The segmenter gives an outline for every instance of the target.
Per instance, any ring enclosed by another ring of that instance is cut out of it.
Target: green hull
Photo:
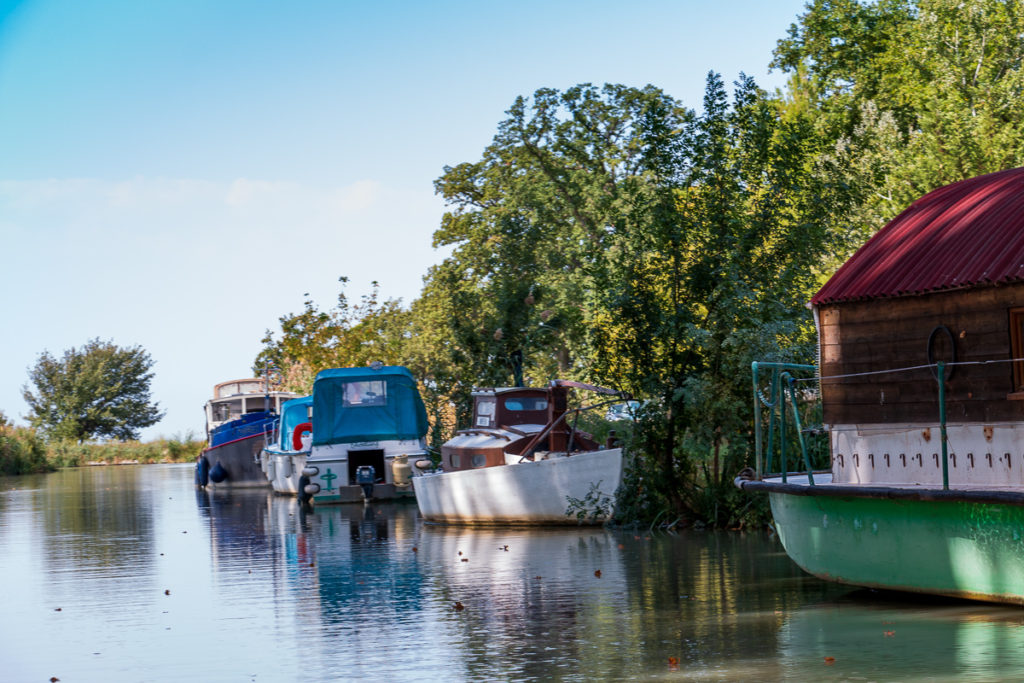
[[[861,586],[935,594],[1024,605],[1024,505],[957,500],[897,500],[874,497],[820,495],[795,495],[775,491],[768,493],[776,527],[786,552],[801,568],[822,579]]]

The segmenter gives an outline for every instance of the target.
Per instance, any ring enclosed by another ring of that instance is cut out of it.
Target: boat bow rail
[[[1024,426],[1011,424],[985,424],[963,423],[947,424],[947,384],[955,367],[1017,362],[1021,359],[1000,360],[939,363],[830,376],[815,375],[816,366],[787,363],[756,362],[752,363],[756,469],[743,471],[734,481],[743,488],[754,490],[748,483],[776,475],[784,485],[791,476],[800,475],[801,487],[816,486],[815,476],[831,471],[829,486],[848,485],[861,488],[885,483],[899,488],[951,489],[951,478],[955,474],[952,489],[1024,490],[1024,455],[1011,453],[1024,437]],[[808,418],[824,422],[821,410],[821,383],[878,375],[903,376],[928,370],[935,385],[935,422],[905,424],[829,425],[805,428]],[[813,440],[822,435],[828,435],[828,451],[819,450]],[[938,443],[927,450],[920,444],[933,440],[932,429],[937,431]],[[799,457],[803,468],[790,469],[792,458]],[[960,451],[950,448],[951,433]],[[875,451],[881,439],[889,446]],[[777,450],[779,471],[773,470]]]

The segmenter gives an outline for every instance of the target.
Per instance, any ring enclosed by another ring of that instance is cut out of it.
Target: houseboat
[[[268,481],[259,464],[259,456],[265,444],[266,437],[276,423],[282,403],[297,396],[295,393],[272,390],[265,378],[250,378],[219,383],[214,388],[213,397],[205,404],[208,446],[199,457],[196,466],[196,483],[201,486],[252,487],[267,487]]]
[[[459,432],[442,446],[441,472],[426,473],[414,479],[417,503],[423,518],[430,522],[472,524],[594,524],[606,522],[614,512],[614,498],[622,476],[622,448],[601,446],[588,434],[575,428],[569,419],[583,409],[569,410],[568,392],[575,387],[613,395],[617,398],[588,406],[595,409],[622,400],[617,392],[570,381],[554,380],[545,388],[509,388],[478,391],[473,394],[472,426]]]
[[[735,483],[744,490],[768,492],[778,537],[793,560],[812,575],[848,584],[1024,605],[1024,167],[964,180],[935,190],[919,199],[864,244],[811,300],[819,341],[817,367],[754,363],[754,405],[757,412],[758,470],[742,472]],[[813,431],[799,407],[802,399],[820,393],[822,431],[827,437],[828,469],[816,472],[805,442]],[[799,472],[788,471],[787,457],[804,455]],[[769,476],[777,450],[782,474]]]
[[[328,369],[318,373],[314,382],[312,400],[312,437],[310,449],[303,472],[310,480],[299,492],[316,503],[345,503],[413,497],[411,462],[428,457],[424,438],[429,428],[425,409],[415,380],[407,368],[376,363],[370,366]]]

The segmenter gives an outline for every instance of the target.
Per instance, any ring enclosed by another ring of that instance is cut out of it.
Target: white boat
[[[311,449],[312,435],[311,413],[312,409],[312,396],[307,396],[285,402],[281,407],[281,415],[272,435],[260,455],[260,464],[275,493],[295,495],[300,492],[309,481],[307,472],[303,480],[306,461]]]
[[[316,503],[345,503],[413,497],[411,463],[427,456],[424,438],[429,427],[425,410],[415,379],[405,367],[376,364],[366,367],[329,369],[319,372],[314,382],[312,402],[312,443],[303,471],[310,481],[301,488],[300,494]]]
[[[513,388],[474,392],[473,428],[461,430],[442,447],[442,472],[424,473],[413,480],[421,516],[429,522],[473,524],[596,524],[606,522],[613,515],[615,494],[622,477],[622,448],[600,446],[587,434],[571,427],[565,417],[577,411],[567,411],[568,390],[574,387],[616,393],[580,383],[556,380],[545,389]]]

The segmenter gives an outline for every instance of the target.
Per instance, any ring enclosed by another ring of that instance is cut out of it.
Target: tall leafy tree
[[[153,361],[147,352],[139,346],[124,348],[97,338],[78,348],[67,349],[60,358],[44,351],[29,372],[30,385],[23,386],[23,397],[30,407],[29,423],[51,438],[81,441],[94,438],[136,439],[141,429],[157,423],[163,416],[157,404],[151,401],[150,390]]]
[[[791,73],[787,95],[789,107],[815,114],[817,137],[835,147],[819,167],[824,181],[846,186],[861,199],[850,214],[863,223],[858,229],[862,237],[870,234],[924,193],[951,182],[1024,164],[1024,41],[1024,5],[1016,0],[814,0],[777,47],[773,65]]]
[[[350,302],[344,290],[349,278],[339,277],[342,288],[334,307],[322,311],[311,298],[305,299],[303,311],[280,316],[280,333],[268,329],[262,341],[264,346],[254,362],[254,372],[261,374],[266,366],[278,368],[284,389],[301,393],[310,393],[315,375],[325,368],[361,366],[377,360],[386,364],[404,364],[405,358],[402,346],[407,330],[407,313],[395,299],[380,300],[378,283],[373,281],[371,292],[354,304]]]

